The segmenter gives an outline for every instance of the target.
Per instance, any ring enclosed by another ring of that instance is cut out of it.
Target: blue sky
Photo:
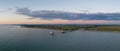
[[[0,0],[0,24],[32,24],[30,23],[35,24],[52,24],[50,23],[54,24],[59,23],[64,24],[68,23],[69,24],[77,23],[75,24],[87,24],[85,23],[90,24],[120,24],[120,0]],[[82,14],[79,12],[83,12],[85,13],[86,10],[88,13],[92,13],[93,14]],[[44,10],[45,11],[40,11],[40,10]],[[64,12],[65,10],[65,14]]]
[[[119,8],[120,2],[120,0],[0,0],[0,5],[1,9],[0,7],[1,11],[3,9],[11,8],[20,7],[28,7],[32,9],[39,10],[58,10],[73,11],[77,11],[86,10],[86,9],[91,11],[89,12],[120,12],[120,6]]]

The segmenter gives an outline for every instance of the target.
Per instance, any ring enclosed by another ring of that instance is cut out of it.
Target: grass
[[[97,27],[96,30],[101,31],[120,31],[120,26],[100,26],[102,27]]]

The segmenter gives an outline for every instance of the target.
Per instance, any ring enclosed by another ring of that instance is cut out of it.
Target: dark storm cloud
[[[17,8],[16,11],[17,14],[21,14],[24,15],[29,16],[33,19],[36,18],[49,19],[59,19],[72,20],[120,20],[120,13],[97,13],[91,14],[93,13],[90,14],[80,13],[66,12],[62,11],[50,10],[44,10],[32,11],[31,9],[27,8]]]

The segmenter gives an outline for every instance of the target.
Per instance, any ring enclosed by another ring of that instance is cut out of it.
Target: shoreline
[[[58,30],[65,31],[73,31],[77,30],[86,31],[104,31],[107,32],[105,31],[114,32],[120,32],[120,26],[112,25],[113,26],[109,25],[105,26],[107,25],[104,25],[100,26],[102,25],[20,25],[18,26],[30,28],[35,28],[48,29]]]

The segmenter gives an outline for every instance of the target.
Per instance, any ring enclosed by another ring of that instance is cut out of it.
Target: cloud
[[[80,13],[68,12],[63,11],[51,10],[42,10],[32,11],[31,9],[27,8],[17,8],[15,12],[15,13],[24,15],[29,16],[33,19],[35,18],[39,18],[47,20],[58,19],[71,20],[120,20],[120,13],[87,13],[89,14],[84,13]]]

